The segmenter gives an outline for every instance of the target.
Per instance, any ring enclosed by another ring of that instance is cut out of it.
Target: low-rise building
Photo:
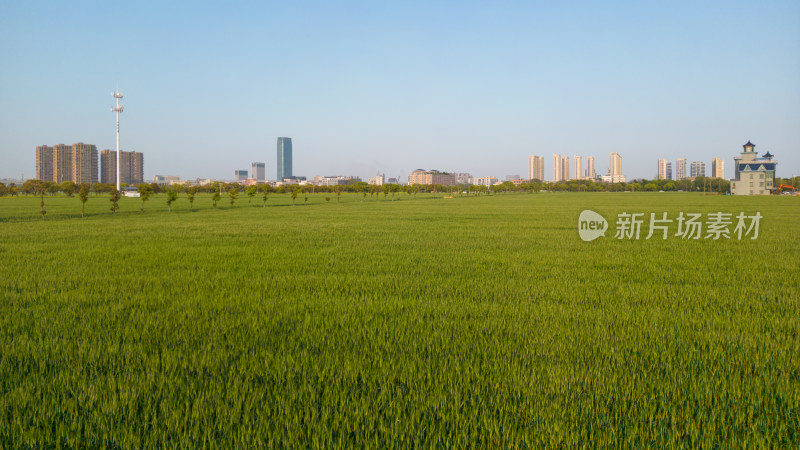
[[[755,145],[749,141],[743,146],[744,150],[739,157],[734,157],[734,165],[735,177],[731,182],[731,194],[738,195],[766,195],[771,193],[774,188],[777,160],[773,160],[774,156],[768,152],[759,158],[758,153],[754,151]]]
[[[415,184],[424,185],[433,185],[437,184],[445,186],[452,186],[456,185],[456,173],[443,172],[436,170],[431,170],[427,171],[422,169],[418,169],[413,171],[411,175],[408,176],[408,184],[411,185]]]

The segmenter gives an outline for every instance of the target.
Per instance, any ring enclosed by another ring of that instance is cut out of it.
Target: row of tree
[[[298,185],[285,185],[273,187],[268,184],[246,186],[236,183],[215,182],[207,185],[177,186],[164,186],[153,183],[138,184],[136,188],[140,195],[149,195],[172,192],[179,193],[217,193],[221,195],[234,191],[243,192],[252,198],[258,193],[298,194],[319,193],[329,193],[339,195],[343,193],[357,193],[374,195],[381,194],[394,196],[401,193],[409,194],[424,193],[447,193],[453,195],[476,195],[522,191],[536,192],[549,191],[581,192],[662,191],[679,191],[725,193],[730,192],[730,184],[728,180],[704,177],[698,177],[693,180],[654,180],[638,179],[625,183],[605,183],[588,180],[572,180],[552,183],[535,180],[518,184],[508,181],[490,187],[473,185],[444,186],[439,184],[431,185],[409,185],[387,184],[376,186],[361,182],[332,186]],[[96,195],[113,193],[116,185],[100,183],[78,185],[72,182],[55,183],[33,179],[25,181],[21,186],[0,184],[0,196],[31,195],[55,195],[59,193],[71,197],[84,190]],[[791,179],[776,178],[775,185],[785,184],[792,185]]]

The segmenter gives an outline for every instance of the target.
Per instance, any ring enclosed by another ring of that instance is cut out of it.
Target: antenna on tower
[[[124,111],[124,107],[119,104],[119,100],[123,98],[123,94],[119,90],[117,86],[117,90],[111,93],[111,97],[116,99],[116,106],[111,106],[111,111],[116,113],[116,154],[117,152],[116,161],[116,187],[118,192],[121,188],[120,177],[120,168],[121,154],[119,144],[119,117],[120,113]]]

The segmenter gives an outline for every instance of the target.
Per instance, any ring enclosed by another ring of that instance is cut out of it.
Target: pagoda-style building
[[[763,155],[763,157],[758,157],[758,153],[754,151],[755,145],[749,141],[743,146],[744,150],[739,157],[734,157],[735,179],[731,180],[731,194],[738,195],[768,195],[774,190],[775,174],[777,161],[773,160],[774,156],[768,152]]]

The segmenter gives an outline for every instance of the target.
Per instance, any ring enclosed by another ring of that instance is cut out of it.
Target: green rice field
[[[46,219],[41,219],[38,197],[0,197],[0,448],[498,448],[605,447],[800,448],[800,196],[744,197],[675,193],[517,193],[488,196],[399,195],[395,197],[313,194],[308,197],[271,194],[267,203],[241,195],[233,207],[225,194],[215,209],[210,196],[197,196],[192,213],[184,193],[168,211],[164,193],[150,198],[141,214],[139,199],[122,199],[119,213],[111,214],[108,196],[90,196],[83,219],[78,198],[44,196]],[[673,222],[667,239],[646,239],[650,212],[676,219],[679,213],[761,213],[758,238],[681,239]],[[589,208],[609,221],[607,236],[585,243],[578,236],[578,215]],[[618,213],[646,213],[640,239],[614,239]]]

